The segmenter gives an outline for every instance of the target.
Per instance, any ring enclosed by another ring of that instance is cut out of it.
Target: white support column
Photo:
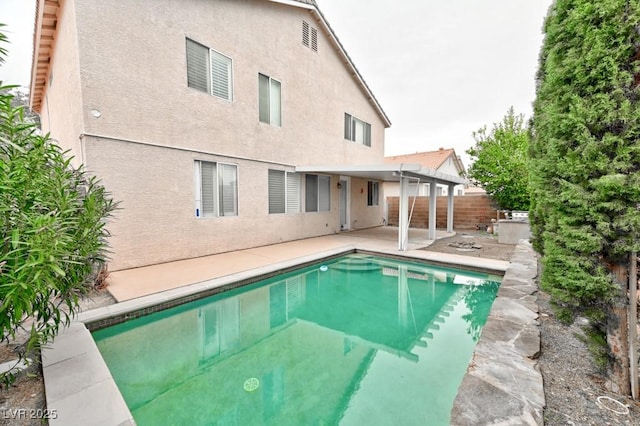
[[[409,225],[408,220],[409,205],[408,201],[409,183],[409,179],[401,175],[400,182],[399,211],[399,219],[398,242],[398,250],[403,251],[407,250],[408,240],[408,229]]]
[[[447,216],[447,233],[452,233],[453,231],[454,204],[454,185],[449,183],[448,188],[448,193]]]
[[[436,240],[436,211],[437,185],[434,179],[429,185],[429,207],[428,230],[428,240]]]

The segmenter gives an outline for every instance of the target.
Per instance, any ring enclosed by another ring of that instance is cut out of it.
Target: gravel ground
[[[8,425],[15,426],[41,426],[47,424],[46,418],[56,414],[47,412],[45,395],[44,382],[40,365],[34,363],[27,370],[20,374],[14,385],[7,389],[0,389],[0,426]],[[114,298],[105,290],[95,290],[80,301],[81,310],[87,310],[116,303]],[[14,352],[16,342],[9,343],[2,342],[0,346],[0,363],[17,358]],[[17,341],[24,341],[22,336],[18,336]]]
[[[578,322],[568,327],[557,321],[549,305],[549,296],[539,291],[538,298],[540,309],[541,335],[541,351],[538,364],[543,376],[547,407],[544,414],[545,424],[550,426],[559,425],[640,425],[640,403],[607,392],[604,387],[604,380],[591,361],[587,348],[577,336],[583,333]],[[0,425],[26,425],[33,426],[47,424],[37,417],[45,408],[45,395],[41,371],[37,366],[31,368],[28,375],[24,374],[10,390],[0,390]],[[499,244],[496,237],[485,232],[465,232],[449,238],[439,240],[424,250],[503,260],[509,260],[515,249],[514,245]],[[115,303],[107,291],[92,293],[90,298],[82,301],[84,309]],[[0,344],[0,363],[12,358],[11,348]],[[9,418],[18,415],[23,419]],[[623,412],[617,415],[615,411]]]

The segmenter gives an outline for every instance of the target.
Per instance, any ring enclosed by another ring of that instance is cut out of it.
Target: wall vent
[[[303,20],[302,33],[302,42],[304,46],[309,47],[310,45],[310,27],[308,23],[304,21]]]
[[[309,47],[311,49],[316,52],[318,51],[318,30],[315,28],[310,26],[310,24],[303,20],[302,27],[302,43],[305,47]]]
[[[313,28],[311,28],[311,49],[316,52],[318,51],[318,33],[317,29]]]

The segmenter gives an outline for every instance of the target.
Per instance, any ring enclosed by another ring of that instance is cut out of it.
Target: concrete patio
[[[507,273],[479,343],[468,373],[464,380],[453,412],[452,423],[469,424],[480,409],[484,414],[481,421],[508,421],[503,424],[541,424],[544,396],[541,376],[530,358],[539,346],[539,333],[537,329],[537,309],[530,296],[535,290],[535,255],[528,244],[520,244],[514,262],[509,262],[432,252],[420,250],[433,242],[426,239],[426,230],[411,230],[409,234],[409,250],[400,252],[397,248],[397,227],[376,228],[308,239],[111,273],[109,289],[119,303],[81,313],[75,321],[59,335],[51,345],[43,350],[42,357],[48,410],[56,410],[57,418],[49,420],[51,425],[136,425],[87,327],[115,316],[127,317],[130,313],[150,310],[176,299],[195,298],[203,292],[297,265],[356,250],[369,251],[482,270],[499,274]],[[438,239],[453,235],[438,231]],[[478,383],[486,392],[474,392]],[[491,389],[501,388],[499,395]]]
[[[409,229],[408,251],[398,251],[398,228],[393,226],[384,226],[301,240],[219,254],[120,271],[112,272],[109,277],[108,290],[118,302],[124,301],[200,282],[262,267],[336,249],[352,249],[369,250],[389,254],[403,255],[420,259],[450,263],[493,271],[504,271],[507,262],[498,261],[471,259],[465,256],[451,256],[427,252],[419,249],[429,246],[434,240],[427,240],[427,229]],[[456,234],[438,230],[435,238],[445,238]]]

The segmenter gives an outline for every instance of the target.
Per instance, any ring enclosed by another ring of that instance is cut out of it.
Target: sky
[[[543,42],[542,26],[551,0],[317,0],[319,7],[392,123],[385,133],[385,155],[396,155],[435,150],[441,148],[454,148],[467,168],[471,158],[464,152],[475,144],[473,133],[484,126],[490,129],[503,118],[512,105],[516,113],[531,117],[539,50]],[[35,0],[0,0],[0,22],[7,24],[4,31],[10,39],[9,54],[4,65],[0,66],[0,81],[28,87],[30,80]]]

